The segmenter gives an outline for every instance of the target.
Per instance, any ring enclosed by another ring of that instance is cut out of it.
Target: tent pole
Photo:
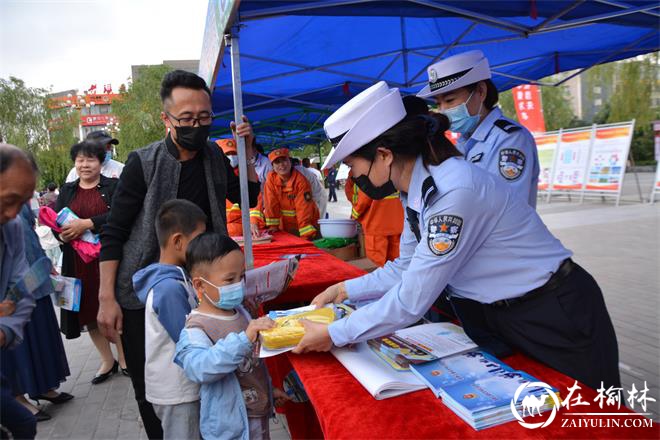
[[[247,160],[245,138],[236,136],[239,164],[239,170],[241,215],[243,232],[245,261],[246,269],[252,269],[254,265],[250,224],[248,184],[247,175]],[[234,26],[229,34],[225,36],[226,45],[230,47],[234,110],[234,121],[238,124],[242,122],[243,110],[241,77],[240,70],[239,31],[238,26]]]

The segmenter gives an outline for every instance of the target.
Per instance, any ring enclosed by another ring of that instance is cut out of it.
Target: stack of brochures
[[[442,398],[444,404],[476,430],[498,425],[515,419],[511,406],[515,393],[522,384],[540,381],[524,372],[515,370],[479,349],[420,364],[411,364],[410,369],[419,379],[426,384],[437,397]],[[535,415],[553,408],[554,401],[545,387],[527,387],[520,392],[515,407],[520,415],[531,412]]]

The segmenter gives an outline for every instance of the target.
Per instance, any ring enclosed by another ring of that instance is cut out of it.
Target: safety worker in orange
[[[366,257],[381,268],[388,261],[394,261],[399,255],[399,244],[404,222],[404,214],[398,191],[380,200],[373,200],[356,186],[350,172],[349,177],[346,181],[345,190],[346,197],[352,203],[351,218],[361,224],[364,237]]]
[[[264,190],[264,210],[266,226],[269,230],[282,230],[310,240],[316,237],[319,217],[319,211],[313,199],[311,186],[305,176],[292,167],[288,148],[280,148],[271,152],[268,157],[272,164],[274,170],[268,174]]]
[[[226,199],[227,234],[234,237],[243,236],[242,219],[241,209],[238,203],[233,203],[228,199]],[[261,192],[258,198],[258,202],[255,207],[250,209],[250,227],[253,238],[259,237],[261,231],[265,229],[265,219],[263,213],[263,198]],[[230,163],[236,175],[238,175],[238,159],[236,143],[234,139],[220,139],[215,142],[223,151]]]

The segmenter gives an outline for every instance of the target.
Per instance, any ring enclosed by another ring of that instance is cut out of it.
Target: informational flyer
[[[589,165],[586,189],[588,191],[611,192],[619,192],[621,187],[625,171],[626,162],[630,146],[632,130],[632,125],[625,126],[598,128],[596,132]]]
[[[585,174],[588,162],[591,142],[591,135],[592,129],[563,133],[561,137],[561,142],[558,149],[558,157],[556,163],[556,168],[551,188],[553,190],[581,190],[585,181]]]
[[[535,136],[535,140],[537,148],[540,169],[538,185],[538,190],[542,191],[547,190],[550,186],[552,178],[552,172],[554,164],[554,160],[557,149],[558,137],[557,133],[552,135],[541,135]]]

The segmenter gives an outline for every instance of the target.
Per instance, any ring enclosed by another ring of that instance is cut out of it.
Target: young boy
[[[162,424],[164,439],[199,439],[199,386],[187,379],[182,369],[174,363],[175,345],[184,326],[186,317],[197,304],[195,293],[184,271],[186,251],[190,241],[205,231],[207,218],[198,206],[186,200],[174,199],[163,204],[157,215],[155,226],[160,249],[159,263],[154,263],[139,271],[133,277],[133,285],[138,297],[145,305],[145,383],[146,399],[151,403]]]
[[[186,262],[192,278],[192,282],[200,300],[200,306],[191,312],[177,344],[175,362],[182,366],[188,378],[194,382],[201,384],[201,406],[200,429],[203,439],[269,439],[268,420],[272,412],[273,395],[267,370],[254,351],[258,332],[272,327],[275,323],[266,316],[253,321],[242,305],[245,290],[244,277],[244,258],[239,245],[228,236],[215,233],[205,233],[193,240],[188,247]]]

